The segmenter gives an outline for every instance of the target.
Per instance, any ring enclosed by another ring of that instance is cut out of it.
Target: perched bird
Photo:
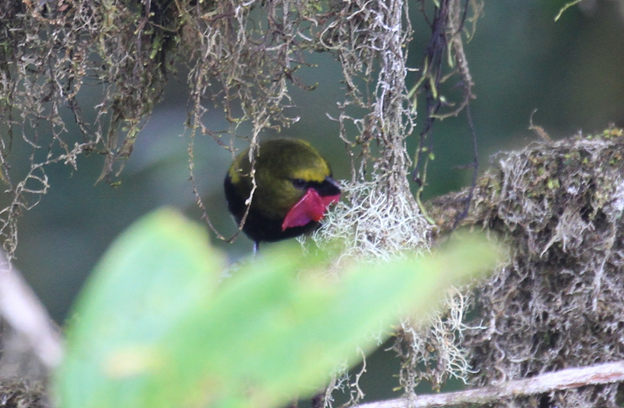
[[[249,238],[254,241],[254,251],[258,248],[260,241],[272,242],[298,236],[312,231],[317,228],[329,205],[338,201],[341,193],[339,184],[333,179],[328,163],[310,144],[302,140],[285,138],[265,141],[260,144],[255,159],[255,179],[257,187],[253,195],[249,212],[242,229]],[[235,158],[225,178],[224,186],[229,209],[239,226],[247,209],[247,202],[252,189],[251,165],[248,148]]]

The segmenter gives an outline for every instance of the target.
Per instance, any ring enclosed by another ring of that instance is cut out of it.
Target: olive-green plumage
[[[261,241],[276,241],[300,235],[313,230],[319,225],[317,220],[311,220],[304,225],[289,226],[290,222],[286,218],[295,206],[302,207],[306,205],[308,190],[312,190],[325,204],[320,211],[323,213],[328,203],[337,201],[340,191],[338,184],[331,178],[331,171],[328,164],[312,146],[305,141],[294,139],[275,139],[260,143],[255,160],[255,179],[257,187],[253,195],[251,207],[242,230],[257,244]],[[235,158],[226,176],[224,184],[229,209],[238,223],[240,223],[248,206],[244,203],[249,197],[252,189],[251,166],[248,148]]]

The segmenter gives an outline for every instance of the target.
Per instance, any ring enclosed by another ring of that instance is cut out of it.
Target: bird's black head
[[[250,211],[242,231],[255,241],[275,241],[296,236],[316,228],[328,205],[337,201],[340,195],[340,186],[331,176],[331,171],[328,164],[316,150],[305,141],[293,139],[276,139],[261,143],[255,158],[255,173],[256,189],[253,195]],[[252,168],[248,149],[237,156],[226,175],[225,187],[229,208],[236,219],[240,223],[246,209],[245,201],[249,198],[253,186],[251,175]]]

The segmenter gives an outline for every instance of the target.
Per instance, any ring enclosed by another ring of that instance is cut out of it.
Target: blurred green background
[[[569,136],[580,130],[586,133],[602,130],[611,123],[624,127],[624,1],[587,0],[565,12],[557,23],[553,19],[565,1],[540,0],[485,0],[484,15],[477,24],[476,37],[465,46],[478,98],[470,105],[479,141],[481,170],[488,167],[490,157],[498,151],[518,148],[538,139],[528,128],[532,110],[538,110],[532,119],[554,138]],[[102,157],[80,158],[78,172],[59,163],[48,169],[52,189],[34,209],[24,214],[19,223],[19,241],[16,263],[57,321],[63,322],[74,297],[95,263],[112,240],[136,218],[159,206],[171,205],[184,210],[189,216],[199,220],[200,212],[196,207],[188,170],[188,136],[184,136],[187,104],[186,77],[182,71],[177,78],[171,78],[165,95],[141,135],[121,177],[122,184],[116,189],[105,183],[95,184],[103,163]],[[349,177],[349,167],[343,143],[337,138],[338,126],[325,115],[337,115],[336,102],[343,100],[339,66],[329,55],[313,54],[310,59],[319,66],[302,71],[304,82],[320,84],[313,93],[294,89],[292,114],[300,116],[302,120],[280,134],[310,140],[332,164],[337,179]],[[453,169],[471,161],[471,139],[466,117],[462,115],[435,124],[434,137],[436,159],[430,166],[426,198],[469,185],[470,171]],[[232,156],[208,137],[197,137],[196,142],[196,179],[211,219],[223,235],[230,236],[236,229],[227,212],[221,182]],[[411,13],[415,34],[409,53],[409,67],[419,66],[430,33],[413,2]],[[242,235],[233,245],[213,240],[233,260],[251,252],[252,243]],[[216,108],[206,124],[215,130],[228,128]],[[372,384],[367,393],[373,397],[387,396],[388,389],[376,391]],[[19,161],[18,153],[9,160]]]

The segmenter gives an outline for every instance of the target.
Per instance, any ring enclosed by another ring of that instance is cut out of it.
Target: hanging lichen
[[[475,302],[479,313],[469,325],[477,327],[463,332],[473,371],[469,381],[479,386],[525,378],[570,367],[580,367],[624,359],[624,344],[621,336],[624,317],[624,246],[624,170],[624,130],[613,128],[596,135],[574,137],[557,142],[536,143],[523,150],[498,156],[494,167],[479,180],[469,215],[461,224],[482,227],[494,232],[507,242],[512,251],[510,262],[477,287]],[[495,406],[619,407],[622,403],[622,384],[588,386],[546,394],[500,401]],[[438,220],[442,231],[449,229],[467,191],[433,200],[430,213]]]

